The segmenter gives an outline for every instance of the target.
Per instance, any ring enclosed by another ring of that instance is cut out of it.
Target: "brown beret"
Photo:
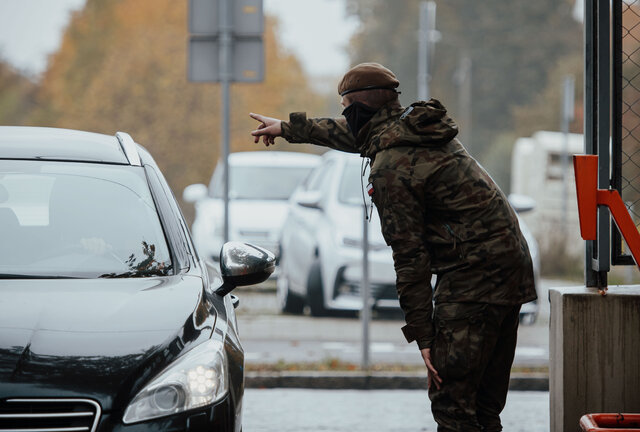
[[[364,90],[379,89],[394,89],[399,86],[399,82],[392,71],[377,63],[361,63],[350,69],[343,77],[338,86],[338,93],[342,96],[352,92]]]

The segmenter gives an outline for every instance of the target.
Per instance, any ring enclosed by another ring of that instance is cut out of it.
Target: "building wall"
[[[559,242],[565,243],[567,252],[578,257],[583,256],[584,242],[580,236],[572,155],[584,153],[583,135],[577,134],[568,134],[567,141],[561,132],[538,131],[528,138],[519,138],[515,144],[512,156],[511,193],[531,196],[536,202],[536,208],[522,216],[538,242],[542,254],[558,246]],[[563,153],[568,157],[566,172],[563,168],[562,160]],[[563,209],[563,190],[566,186],[566,213]]]

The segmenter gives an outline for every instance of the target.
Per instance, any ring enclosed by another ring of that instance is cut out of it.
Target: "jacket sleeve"
[[[433,309],[430,264],[430,256],[424,242],[425,234],[424,206],[417,199],[406,180],[401,177],[396,170],[382,170],[371,177],[374,189],[373,195],[380,217],[383,235],[387,244],[392,247],[394,264],[396,275],[396,286],[401,307],[404,313],[406,324],[402,330],[408,342],[416,341],[420,349],[431,347],[435,334],[432,318]]]
[[[291,113],[289,122],[282,122],[282,137],[291,143],[310,143],[342,151],[353,153],[360,153],[353,135],[350,131],[344,119],[321,118],[313,119],[307,119],[306,113],[298,112]]]

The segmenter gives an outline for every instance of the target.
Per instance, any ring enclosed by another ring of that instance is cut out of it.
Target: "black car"
[[[222,250],[220,272],[198,258],[177,203],[151,155],[123,132],[113,136],[59,129],[23,127],[0,127],[0,431],[241,431],[244,355],[238,335],[234,309],[239,300],[228,293],[236,286],[257,283],[267,278],[274,268],[274,255],[259,248],[239,243],[227,243]]]

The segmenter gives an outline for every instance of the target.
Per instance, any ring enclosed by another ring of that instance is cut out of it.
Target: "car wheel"
[[[304,300],[300,297],[290,291],[288,277],[283,274],[277,279],[276,286],[276,296],[279,308],[282,313],[297,314],[302,314],[304,307]]]
[[[324,304],[324,296],[322,280],[320,262],[315,262],[312,266],[308,276],[307,287],[307,301],[312,316],[320,317],[321,316],[326,316],[328,312]]]

